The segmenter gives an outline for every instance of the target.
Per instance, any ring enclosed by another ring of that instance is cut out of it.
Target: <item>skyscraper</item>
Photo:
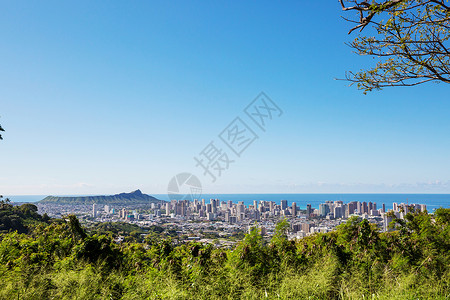
[[[97,205],[94,203],[92,207],[92,215],[94,219],[97,215]]]
[[[240,201],[237,206],[237,217],[239,221],[243,220],[245,216],[245,207],[243,201]]]
[[[334,210],[333,214],[335,219],[342,218],[342,206],[336,206],[335,208],[334,206]]]
[[[270,212],[273,212],[274,208],[274,202],[272,201],[270,201],[269,206]]]
[[[297,207],[295,202],[293,202],[292,205],[292,215],[295,216],[297,215]]]
[[[307,204],[306,214],[308,218],[309,217],[312,211],[311,206],[311,204]]]
[[[329,206],[326,204],[319,204],[319,215],[323,217],[325,217],[329,212]]]
[[[363,202],[362,205],[362,210],[361,214],[368,214],[369,210],[368,212],[368,207],[367,202]]]

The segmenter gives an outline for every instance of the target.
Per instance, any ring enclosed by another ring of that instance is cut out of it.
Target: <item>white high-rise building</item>
[[[93,218],[97,217],[97,204],[94,203],[92,207],[92,214]]]
[[[170,203],[166,203],[165,208],[165,212],[166,216],[169,216],[170,214]]]

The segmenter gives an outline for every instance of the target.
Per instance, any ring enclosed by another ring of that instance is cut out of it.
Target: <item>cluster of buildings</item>
[[[151,203],[150,209],[154,211],[154,214],[146,214],[138,213],[138,211],[145,210],[146,207],[142,207],[142,205],[130,207],[126,207],[120,206],[117,210],[109,205],[102,205],[93,203],[92,206],[92,212],[91,214],[92,218],[97,219],[100,221],[136,221],[143,220],[155,217],[161,216],[160,209],[159,211],[160,204]]]
[[[274,219],[272,218],[286,217],[290,218],[299,216],[301,212],[294,201],[289,207],[287,200],[281,200],[280,204],[277,204],[273,201],[253,201],[253,204],[246,206],[242,200],[235,204],[231,200],[227,201],[221,201],[218,199],[210,199],[208,203],[205,199],[199,200],[195,199],[194,201],[184,200],[173,200],[164,204],[161,208],[165,216],[189,219],[200,219],[211,221],[220,220],[230,224],[234,224],[251,220],[256,221]],[[309,203],[306,212],[309,215],[313,212]]]
[[[407,204],[403,203],[397,204],[398,203],[393,203],[393,209],[387,213],[383,215],[383,226],[382,224],[383,231],[387,231],[391,230],[389,227],[389,225],[395,217],[400,219],[404,219],[404,217],[408,212],[413,211],[411,210],[424,212],[428,209],[427,208],[425,204]]]
[[[327,201],[324,203],[319,205],[318,213],[317,211],[318,216],[325,217],[331,219],[345,218],[345,219],[354,214],[359,215],[379,216],[386,211],[384,203],[381,208],[377,210],[377,204],[370,202],[363,202],[355,201],[345,204],[341,201]]]
[[[362,202],[356,201],[345,203],[342,201],[327,201],[319,205],[318,209],[312,208],[311,204],[306,204],[306,209],[301,210],[294,201],[289,207],[287,200],[281,200],[279,205],[272,201],[253,201],[253,204],[246,206],[243,201],[236,203],[230,201],[219,201],[219,199],[210,199],[208,204],[204,198],[201,201],[197,199],[193,201],[185,200],[174,200],[167,202],[157,210],[154,211],[161,215],[161,208],[166,216],[183,218],[187,219],[222,220],[231,224],[237,223],[247,220],[266,220],[279,217],[296,218],[324,218],[329,220],[336,219],[346,219],[354,215],[369,217],[382,217],[387,211],[384,203],[382,207],[377,209],[377,204],[372,202]],[[423,211],[426,210],[426,205],[414,204],[400,204],[394,203],[393,208],[393,212],[399,212],[398,218],[401,218],[412,207]]]
[[[109,205],[93,204],[91,213],[85,211],[84,215],[88,216],[88,220],[98,222],[111,222],[124,221],[143,226],[155,225],[162,226],[168,225],[177,228],[180,235],[186,235],[190,238],[195,238],[202,235],[206,230],[210,230],[209,235],[224,236],[229,236],[239,231],[246,232],[251,227],[255,225],[259,227],[262,235],[269,236],[273,234],[277,222],[284,218],[288,220],[290,224],[289,238],[301,238],[319,232],[325,233],[334,230],[336,226],[346,221],[349,217],[356,216],[376,224],[384,231],[390,230],[389,225],[394,216],[401,219],[412,209],[426,211],[426,205],[420,204],[400,204],[394,203],[392,209],[388,211],[383,203],[379,209],[376,203],[355,201],[347,203],[340,201],[326,201],[314,208],[308,203],[305,209],[300,209],[294,201],[288,205],[288,200],[281,200],[279,204],[273,201],[256,201],[246,206],[242,200],[237,203],[215,199],[206,200],[202,199],[193,201],[185,200],[172,200],[168,202],[161,201],[148,205],[128,206],[122,205],[114,208]]]

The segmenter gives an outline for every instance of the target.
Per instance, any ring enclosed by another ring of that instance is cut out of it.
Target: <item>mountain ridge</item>
[[[41,200],[36,203],[43,204],[95,204],[143,204],[154,203],[162,201],[152,196],[142,193],[139,189],[129,193],[122,193],[111,195],[87,196],[79,196],[69,197],[65,196],[61,197],[57,196],[48,196]]]

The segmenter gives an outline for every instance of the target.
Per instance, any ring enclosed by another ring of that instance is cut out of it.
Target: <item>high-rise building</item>
[[[302,226],[302,231],[306,232],[304,233],[309,233],[311,228],[315,226],[313,223],[303,223]]]
[[[236,212],[237,218],[240,222],[241,221],[245,218],[245,207],[243,201],[239,201],[237,207]]]
[[[292,215],[295,216],[297,215],[297,209],[296,202],[293,202],[292,205]]]
[[[319,204],[319,215],[323,217],[325,217],[329,212],[329,206],[326,204]]]
[[[92,214],[93,218],[97,217],[97,204],[94,203],[92,207]]]
[[[334,210],[333,214],[335,219],[342,218],[342,206],[336,206],[335,208],[334,206]]]
[[[426,205],[424,204],[420,204],[420,208],[421,212],[423,212],[427,210]]]
[[[185,201],[180,201],[176,203],[175,212],[175,214],[180,216],[185,217],[187,212],[187,208],[186,203]]]
[[[265,206],[261,203],[260,202],[259,208],[259,212],[262,213],[265,211]]]
[[[228,206],[226,202],[224,201],[222,201],[220,206],[220,210],[225,211],[228,209]]]
[[[354,212],[357,208],[357,204],[354,200],[352,203],[351,201],[348,205],[348,216],[351,216],[349,215],[354,214]]]
[[[309,217],[312,212],[311,205],[312,204],[307,204],[306,213],[307,217]]]
[[[281,200],[281,210],[283,210],[287,209],[287,200]]]
[[[260,221],[260,217],[261,215],[259,211],[257,210],[255,211],[254,212],[254,218],[258,221]]]
[[[384,215],[383,220],[383,231],[388,232],[386,231],[391,231],[391,229],[389,227],[390,222],[393,220],[392,217],[388,217],[387,215]]]
[[[362,210],[361,214],[368,214],[368,207],[367,202],[362,202]]]
[[[230,213],[231,212],[227,211],[225,213],[225,222],[228,222],[226,223],[230,222]]]

